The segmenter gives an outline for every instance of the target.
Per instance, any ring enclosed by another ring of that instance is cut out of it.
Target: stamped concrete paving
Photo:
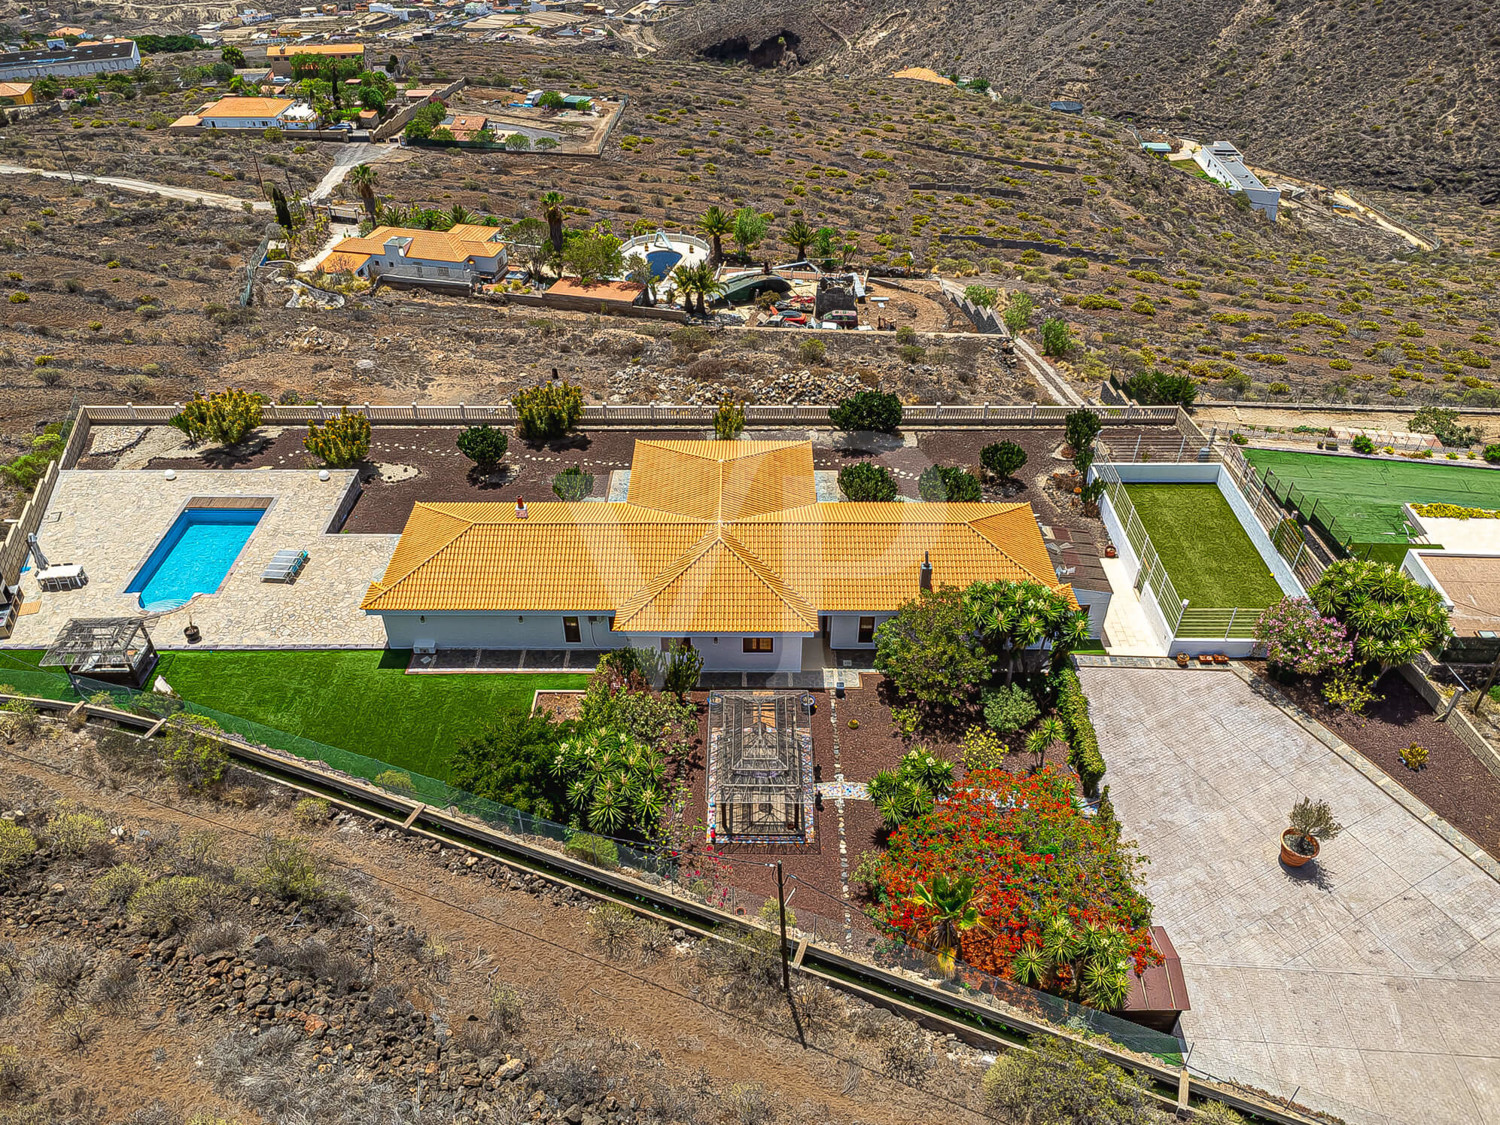
[[[331,472],[326,482],[312,470],[178,471],[173,481],[156,471],[72,470],[62,472],[37,536],[50,564],[82,564],[89,580],[82,589],[40,593],[30,571],[21,578],[27,602],[40,602],[38,612],[23,614],[5,647],[46,648],[70,618],[141,615],[139,597],[124,590],[190,498],[240,496],[274,498],[218,591],[196,595],[186,607],[161,615],[150,630],[157,647],[186,647],[181,629],[190,618],[202,630],[202,647],[384,647],[385,635],[380,618],[365,615],[358,607],[370,581],[384,573],[398,536],[326,533],[357,476],[353,470]],[[307,549],[311,560],[294,584],[264,583],[259,577],[270,556],[283,547]]]
[[[1081,673],[1107,760],[1111,798],[1127,831],[1153,860],[1144,872],[1156,922],[1166,927],[1183,961],[1193,1009],[1181,1021],[1195,1070],[1248,1083],[1338,1114],[1350,1122],[1477,1123],[1500,1121],[1500,884],[1231,672],[1086,668]],[[1302,795],[1327,799],[1347,830],[1299,875],[1278,864],[1278,841],[1289,807]]]

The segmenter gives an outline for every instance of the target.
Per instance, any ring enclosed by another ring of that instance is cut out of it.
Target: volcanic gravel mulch
[[[637,434],[631,431],[601,430],[580,433],[549,443],[523,441],[512,435],[504,464],[493,474],[482,474],[455,445],[462,428],[380,426],[373,427],[370,454],[359,466],[363,490],[343,529],[352,533],[401,533],[416,502],[507,502],[527,495],[533,500],[553,500],[552,477],[575,464],[594,475],[592,497],[607,497],[611,470],[629,468]],[[258,451],[237,457],[213,450],[202,456],[152,459],[150,469],[259,468],[301,469],[318,466],[302,445],[306,430],[291,426]],[[417,474],[389,482],[381,479],[381,466],[408,466]],[[703,432],[654,431],[648,436],[658,440],[698,440]]]
[[[1385,697],[1359,717],[1325,703],[1316,685],[1301,681],[1291,684],[1275,684],[1278,690],[1388,773],[1394,780],[1496,858],[1500,860],[1500,781],[1477,759],[1469,748],[1437,720],[1435,713],[1398,671],[1389,672],[1378,682],[1377,691]],[[1426,766],[1418,771],[1408,768],[1400,758],[1400,751],[1415,742],[1430,751]],[[1264,675],[1263,663],[1257,669]]]

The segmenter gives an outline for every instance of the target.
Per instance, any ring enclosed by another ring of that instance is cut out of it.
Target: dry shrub
[[[587,925],[590,936],[595,946],[610,960],[620,960],[630,955],[636,943],[637,919],[635,914],[623,906],[608,904],[595,907],[590,910]]]
[[[206,878],[191,876],[169,876],[148,884],[132,897],[129,904],[130,912],[138,918],[145,929],[162,934],[188,927],[215,910],[222,890]]]
[[[639,959],[642,964],[651,964],[663,957],[673,944],[668,927],[662,923],[647,919],[638,919],[636,931]]]
[[[76,1001],[82,989],[87,973],[86,957],[81,947],[69,944],[44,945],[33,957],[30,964],[31,974],[47,995],[50,1008],[59,1011]]]
[[[194,955],[204,955],[224,951],[232,952],[238,949],[247,935],[246,929],[238,923],[231,920],[209,922],[194,931],[190,944],[190,949]]]
[[[134,864],[122,863],[112,868],[94,880],[89,891],[90,900],[101,906],[123,909],[133,896],[139,891],[146,881],[146,873]]]
[[[70,1009],[61,1015],[55,1028],[55,1034],[60,1047],[66,1050],[82,1052],[98,1037],[101,1029],[99,1023],[91,1018],[86,1009]]]
[[[31,1065],[13,1045],[0,1046],[0,1100],[12,1100],[26,1093],[33,1084]]]
[[[116,1012],[126,1010],[135,996],[138,985],[137,967],[134,960],[117,952],[111,952],[96,972],[92,983],[90,998],[92,1003],[109,1011]]]
[[[107,853],[109,845],[109,826],[102,817],[82,809],[59,806],[59,810],[49,820],[43,832],[50,846],[66,857],[98,859]]]
[[[931,1051],[919,1032],[908,1029],[900,1029],[892,1042],[881,1051],[881,1061],[883,1072],[889,1077],[896,1081],[920,1087],[925,1081],[932,1064]]]

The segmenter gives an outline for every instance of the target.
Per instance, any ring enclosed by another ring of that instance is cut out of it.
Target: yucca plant
[[[261,424],[264,399],[262,395],[232,388],[205,397],[198,393],[168,423],[182,431],[195,443],[207,440],[223,445],[233,445],[243,440]]]
[[[1042,768],[1047,750],[1053,745],[1059,743],[1066,743],[1066,729],[1060,719],[1054,716],[1043,720],[1027,737],[1027,749],[1036,756],[1036,769]]]
[[[339,414],[321,425],[310,422],[307,435],[304,441],[305,448],[330,468],[346,468],[364,460],[369,454],[371,431],[369,420],[363,414],[351,414],[347,408],[342,408]]]
[[[725,400],[719,404],[713,417],[713,426],[716,439],[723,441],[736,440],[745,427],[745,412],[743,404],[730,400]]]

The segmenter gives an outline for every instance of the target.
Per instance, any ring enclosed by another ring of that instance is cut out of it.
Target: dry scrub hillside
[[[1327,182],[1423,192],[1461,193],[1489,203],[1500,201],[1500,153],[1493,140],[1500,122],[1493,92],[1500,50],[1496,9],[1491,0],[1423,0],[1401,5],[1377,0],[1170,0],[1088,6],[1069,0],[1039,0],[980,8],[942,4],[914,8],[891,0],[830,0],[792,7],[779,0],[737,0],[668,24],[657,32],[684,55],[751,59],[760,65],[816,62],[822,74],[888,74],[913,64],[987,77],[997,90],[1035,100],[1076,96],[1096,113],[1163,125],[1206,141],[1224,136],[1269,165]]]
[[[773,1125],[789,1122],[888,1124],[930,1118],[935,1106],[956,1125],[978,1124],[980,1055],[803,979],[794,996],[807,1047],[799,1044],[774,957],[689,937],[500,866],[289,794],[252,773],[168,775],[135,735],[5,714],[11,744],[2,746],[0,850],[0,1121],[14,1125],[247,1125],[389,1125],[550,1122],[560,1125]]]

